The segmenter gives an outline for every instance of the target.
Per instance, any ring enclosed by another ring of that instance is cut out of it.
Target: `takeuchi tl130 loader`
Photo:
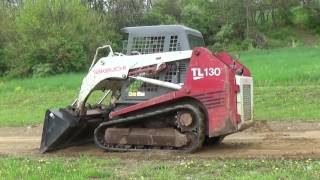
[[[100,148],[106,151],[137,151],[153,149],[162,149],[183,152],[193,152],[201,148],[204,143],[218,143],[227,135],[244,129],[252,124],[253,114],[253,81],[249,71],[246,67],[226,53],[214,53],[203,47],[204,43],[202,35],[199,31],[181,25],[161,25],[157,26],[128,27],[121,30],[129,36],[122,53],[115,53],[109,45],[98,48],[88,73],[83,80],[78,98],[69,107],[58,109],[50,109],[46,111],[40,150],[42,152],[47,152],[92,141]],[[87,100],[93,91],[104,91],[104,96],[94,105],[88,105]],[[107,52],[105,57],[97,58],[102,49]]]

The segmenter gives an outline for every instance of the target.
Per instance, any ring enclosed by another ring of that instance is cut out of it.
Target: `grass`
[[[320,90],[320,49],[314,48],[283,48],[285,49],[265,50],[256,50],[241,53],[241,62],[248,66],[254,78],[255,106],[255,119],[260,120],[320,120],[320,114],[319,110],[320,108]],[[65,107],[74,101],[79,91],[83,74],[66,74],[44,78],[17,79],[11,80],[0,79],[0,126],[18,126],[42,123],[45,110],[49,108]]]
[[[290,120],[315,121],[320,120],[320,112],[319,110],[320,106],[319,101],[320,103],[320,85],[305,85],[307,86],[299,85],[294,86],[275,86],[259,87],[255,87],[255,105],[254,109],[255,113],[255,119],[260,120]]]
[[[113,165],[118,163],[119,160],[115,159],[107,160],[95,160],[84,157],[73,159],[52,158],[48,159],[41,159],[21,157],[0,157],[0,173],[1,179],[65,179],[83,179],[106,178],[110,178],[115,175],[112,168]]]
[[[0,177],[6,179],[160,179],[219,179],[320,179],[320,162],[311,160],[210,160],[191,160],[169,161],[144,161],[140,162],[135,160],[105,159],[98,159],[86,157],[61,159],[63,158],[53,158],[45,159],[22,157],[0,157]]]
[[[320,84],[320,48],[282,48],[284,49],[264,50],[255,50],[241,53],[241,60],[250,70],[254,78],[255,86],[298,86],[313,85]]]
[[[0,126],[17,126],[33,124],[37,124],[43,121],[44,113],[47,108],[65,107],[70,104],[76,97],[79,91],[80,86],[83,75],[79,74],[68,74],[45,78],[36,78],[18,80],[18,79],[13,80],[9,81],[0,81],[0,95],[1,99],[0,110]]]
[[[255,107],[255,118],[259,120],[261,119],[268,120],[320,120],[320,113],[318,110],[320,107],[320,96],[320,48],[284,48],[283,49],[265,50],[255,50],[248,52],[241,53],[241,62],[245,64],[250,69],[253,76],[255,85],[254,89]]]

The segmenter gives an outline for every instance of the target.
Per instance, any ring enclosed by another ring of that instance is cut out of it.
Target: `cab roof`
[[[197,36],[201,36],[202,38],[202,34],[197,30],[181,25],[158,25],[154,26],[144,26],[128,27],[122,28],[121,31],[125,33],[128,33],[134,36],[144,36],[150,34],[155,34],[159,33],[163,34],[164,33],[168,33],[172,34],[174,32],[178,34],[182,33],[191,34]]]

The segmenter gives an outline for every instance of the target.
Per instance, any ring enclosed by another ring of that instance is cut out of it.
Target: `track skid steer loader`
[[[199,149],[206,142],[218,143],[227,135],[239,131],[247,127],[252,123],[253,115],[253,82],[248,69],[239,62],[226,53],[214,53],[204,48],[204,41],[200,32],[184,26],[174,25],[128,27],[121,30],[129,35],[123,53],[115,53],[109,45],[98,48],[88,73],[83,80],[78,97],[71,106],[60,109],[51,109],[46,112],[40,149],[42,153],[92,141],[100,148],[107,151],[138,151],[150,149],[164,149],[185,152],[193,152]],[[87,100],[94,91],[102,91],[106,93],[94,106],[88,105]],[[108,51],[108,55],[98,59],[99,51],[104,49]]]

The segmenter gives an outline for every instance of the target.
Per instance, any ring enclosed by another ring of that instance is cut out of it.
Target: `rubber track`
[[[146,118],[162,114],[181,110],[186,110],[186,109],[191,111],[198,121],[198,125],[197,130],[198,137],[195,145],[194,143],[190,148],[186,149],[176,149],[171,151],[176,151],[190,153],[194,152],[200,148],[202,147],[205,137],[205,127],[204,116],[197,106],[190,104],[179,104],[177,105],[173,105],[172,107],[160,108],[158,110],[151,112],[143,112],[137,115],[110,121],[101,123],[95,130],[94,133],[94,140],[96,145],[100,148],[106,151],[124,152],[131,151],[140,151],[151,150],[147,148],[146,149],[126,148],[110,147],[104,146],[103,142],[99,141],[99,134],[104,134],[105,129],[112,126],[117,125],[135,122],[136,121],[142,120]],[[146,120],[152,120],[152,118],[148,119]],[[102,133],[99,131],[103,131]]]

